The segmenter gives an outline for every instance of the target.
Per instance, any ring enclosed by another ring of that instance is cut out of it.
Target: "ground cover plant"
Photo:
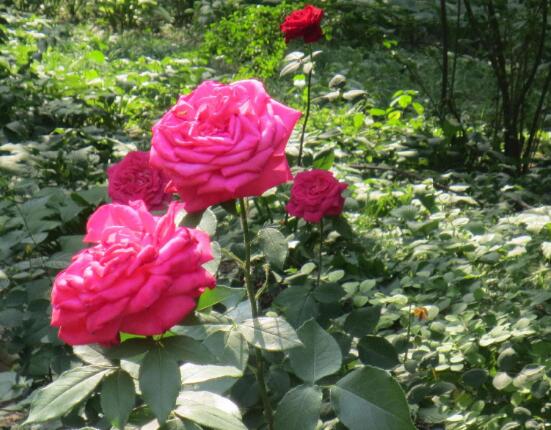
[[[205,429],[498,430],[551,428],[551,195],[548,1],[364,2],[136,1],[13,0],[0,5],[0,423],[2,429]]]

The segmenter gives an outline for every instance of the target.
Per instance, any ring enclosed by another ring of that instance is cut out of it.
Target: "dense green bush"
[[[213,61],[221,61],[229,66],[236,73],[236,77],[254,77],[262,79],[273,77],[278,69],[285,50],[285,43],[280,35],[279,25],[286,13],[291,7],[285,3],[275,6],[249,6],[238,10],[228,17],[223,18],[210,26],[204,37],[203,50]]]

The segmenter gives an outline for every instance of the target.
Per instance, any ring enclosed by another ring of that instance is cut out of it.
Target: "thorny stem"
[[[308,45],[310,57],[310,61],[312,62],[312,66],[309,71],[307,78],[307,103],[306,112],[303,124],[302,129],[300,140],[299,152],[298,159],[298,166],[302,166],[302,162],[303,148],[304,141],[306,128],[310,113],[311,99],[311,81],[313,70],[313,62],[312,49],[309,43]]]
[[[251,307],[252,316],[256,319],[258,316],[258,310],[251,273],[251,243],[249,235],[246,204],[244,198],[239,199],[241,221],[245,250],[245,260],[244,275],[246,288]],[[260,392],[264,409],[264,413],[268,426],[268,430],[273,430],[273,413],[267,391],[264,373],[264,368],[262,355],[259,349],[255,347],[256,369],[256,377],[259,384]]]

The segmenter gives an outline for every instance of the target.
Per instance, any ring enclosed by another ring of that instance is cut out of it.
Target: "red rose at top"
[[[297,10],[288,15],[280,26],[280,28],[284,35],[287,43],[293,39],[302,38],[307,43],[312,43],[317,41],[323,37],[322,30],[320,24],[324,16],[324,10],[311,5],[306,5],[303,9]]]

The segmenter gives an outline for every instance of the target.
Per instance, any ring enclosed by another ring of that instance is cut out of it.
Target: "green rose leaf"
[[[175,221],[176,225],[183,226],[190,228],[195,228],[200,229],[212,236],[216,233],[217,224],[217,220],[216,216],[212,210],[208,209],[202,212],[188,213],[184,210],[178,213]]]
[[[192,338],[185,336],[174,336],[163,339],[163,346],[166,351],[171,354],[176,361],[182,360],[187,363],[204,364],[211,364],[215,362],[215,358],[210,353],[205,346],[204,346],[198,341]]]
[[[274,424],[275,430],[315,430],[320,414],[322,399],[322,394],[320,388],[316,386],[300,385],[288,391],[279,403],[274,418]]]
[[[82,345],[73,347],[73,353],[80,359],[85,363],[98,366],[113,366],[113,364],[102,352],[98,347],[87,345]]]
[[[370,307],[365,307],[352,311],[347,317],[344,324],[345,330],[354,336],[361,337],[374,332],[380,318],[381,312],[381,308],[378,306],[372,306]]]
[[[234,366],[242,370],[245,370],[248,361],[249,353],[249,346],[241,334],[235,330],[232,330],[228,332],[218,332],[214,333],[205,339],[203,344],[210,352],[220,364]]]
[[[321,327],[312,319],[303,324],[297,331],[300,340],[304,346],[290,350],[289,355],[291,366],[295,374],[300,377],[303,381],[313,383],[322,378],[336,372],[340,369],[342,362],[342,356],[340,348],[336,340]]]
[[[231,401],[223,397],[213,393],[205,391],[184,391],[178,397],[177,402],[178,406],[174,412],[177,416],[216,430],[248,430],[241,420],[241,416],[238,407]]]
[[[231,366],[207,365],[198,365],[190,363],[186,363],[180,367],[180,369],[182,384],[195,384],[207,381],[229,377],[232,378],[240,378],[244,373],[238,368]]]
[[[103,413],[112,425],[118,428],[123,429],[134,406],[135,402],[135,392],[134,383],[130,375],[123,370],[119,370],[109,376],[103,381],[101,395],[101,405]]]
[[[146,354],[140,367],[139,380],[140,387],[144,399],[149,406],[160,423],[164,423],[175,405],[176,401],[181,385],[180,371],[177,362],[170,353],[159,347],[157,347]]]
[[[225,301],[229,299],[234,299],[238,301],[245,296],[246,292],[244,288],[234,288],[223,286],[218,286],[213,289],[207,289],[203,292],[198,301],[196,311],[200,311],[211,307],[217,304]]]
[[[278,269],[283,269],[288,253],[288,244],[284,235],[276,229],[268,227],[261,229],[258,233],[258,238],[262,252],[270,265]]]
[[[287,320],[295,327],[299,326],[310,318],[315,318],[319,313],[319,307],[314,298],[314,294],[311,289],[306,288],[302,285],[298,286],[291,286],[281,292],[276,298],[275,303],[281,310]]]
[[[50,384],[39,391],[32,402],[29,416],[25,422],[26,425],[35,423],[39,423],[61,417],[90,395],[101,381],[105,377],[112,373],[114,369],[90,365],[75,368],[63,373],[60,377]]]
[[[410,411],[404,393],[399,385],[386,371],[370,366],[366,366],[350,373],[339,381],[331,390],[331,402],[339,418],[344,425],[351,430],[415,430],[410,417]]]
[[[295,331],[283,318],[277,317],[260,317],[253,319],[248,319],[242,322],[238,327],[238,329],[245,339],[252,345],[258,348],[270,351],[279,351],[294,348],[302,345]]]
[[[358,346],[359,357],[363,364],[367,364],[385,369],[391,369],[399,364],[398,354],[392,344],[383,337],[369,335],[364,337],[359,341]]]

